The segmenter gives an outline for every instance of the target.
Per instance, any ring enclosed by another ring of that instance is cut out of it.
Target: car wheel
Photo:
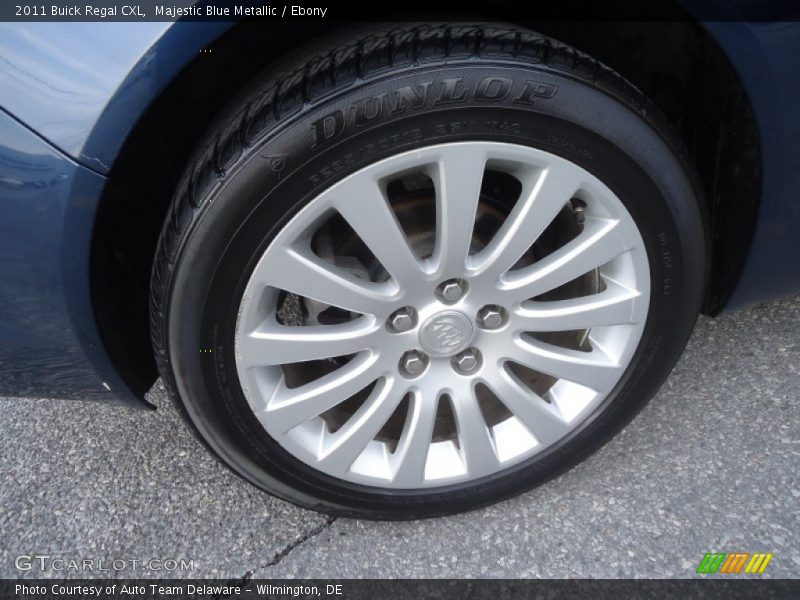
[[[162,233],[153,275],[151,316],[154,345],[164,381],[204,440],[233,469],[259,487],[291,502],[329,513],[375,518],[410,518],[459,512],[517,494],[568,468],[618,431],[654,394],[679,356],[699,311],[705,272],[703,216],[690,172],[657,110],[616,73],[573,49],[523,29],[502,25],[406,25],[322,43],[252,85],[213,127],[187,169]]]

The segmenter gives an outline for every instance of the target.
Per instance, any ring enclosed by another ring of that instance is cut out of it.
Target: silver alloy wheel
[[[254,269],[240,303],[235,342],[237,370],[245,397],[266,432],[292,455],[317,470],[346,481],[380,487],[414,489],[470,481],[498,472],[539,452],[566,436],[592,413],[619,381],[639,343],[648,311],[650,283],[649,266],[642,238],[629,212],[609,188],[585,169],[556,155],[525,146],[492,142],[460,142],[430,146],[389,157],[366,167],[331,186],[302,208],[275,236]],[[430,236],[413,236],[403,227],[390,193],[395,179],[415,177],[431,183],[434,207]],[[488,191],[484,177],[493,171],[517,181],[515,199],[491,237],[478,242],[476,217]],[[320,248],[319,233],[324,227],[350,231],[374,260],[370,264]],[[560,246],[547,252],[531,250],[565,211],[580,225]],[[596,282],[593,292],[552,299],[552,293],[584,277]],[[578,332],[578,346],[559,345],[547,337],[555,332]],[[547,388],[534,389],[522,371],[547,379]],[[292,374],[299,364],[309,366],[314,375],[298,381]],[[327,325],[321,317],[331,306],[339,317]],[[397,312],[413,315],[394,328]],[[449,286],[445,300],[440,287],[457,281],[458,290]]]

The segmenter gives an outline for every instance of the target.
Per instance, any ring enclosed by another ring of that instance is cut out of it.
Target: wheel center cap
[[[436,314],[427,319],[421,328],[419,336],[421,345],[428,354],[435,356],[448,356],[459,352],[469,346],[473,336],[473,325],[470,319],[462,313],[455,311],[444,311]]]

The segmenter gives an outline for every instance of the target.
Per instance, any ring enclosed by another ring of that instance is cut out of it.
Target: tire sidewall
[[[655,392],[679,356],[698,313],[702,291],[704,259],[702,220],[693,186],[672,146],[647,120],[612,95],[549,69],[482,59],[464,64],[435,64],[386,74],[356,85],[300,110],[256,141],[200,205],[201,215],[183,238],[171,287],[167,317],[168,347],[173,379],[192,421],[212,448],[235,470],[260,487],[298,504],[341,514],[390,518],[437,515],[478,507],[525,490],[558,473],[592,451],[632,418]],[[593,414],[561,441],[526,461],[479,481],[426,490],[382,490],[330,478],[294,458],[269,437],[252,412],[239,386],[233,348],[237,312],[249,274],[273,237],[293,215],[327,187],[372,162],[411,149],[447,142],[471,140],[498,141],[533,146],[575,162],[599,178],[618,196],[633,217],[644,240],[651,272],[650,311],[640,345],[620,382]]]

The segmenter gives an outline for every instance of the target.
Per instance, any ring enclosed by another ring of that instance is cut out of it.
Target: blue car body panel
[[[0,282],[0,395],[77,397],[90,399],[113,397],[134,400],[107,358],[95,324],[89,292],[89,247],[96,204],[105,182],[104,178],[62,154],[5,112],[0,111]]]
[[[199,51],[232,23],[155,23],[136,24],[112,23],[46,23],[0,24],[0,396],[71,397],[86,399],[114,399],[142,405],[120,378],[106,353],[95,322],[90,295],[89,264],[92,229],[109,168],[139,116],[165,86]]]
[[[226,22],[192,23],[146,22],[133,25],[126,23],[0,23],[0,105],[64,152],[99,173],[106,174],[135,122],[161,90],[199,51],[233,24]]]
[[[93,315],[89,287],[89,257],[92,229],[107,174],[128,134],[155,97],[198,52],[234,24],[230,23],[156,23],[129,24],[119,23],[28,23],[0,25],[0,395],[52,396],[90,398],[132,398],[106,355]],[[800,78],[800,24],[731,21],[704,25],[732,61],[752,102],[762,146],[763,186],[757,231],[740,281],[727,309],[800,289],[800,233],[800,204],[794,192],[800,187]]]
[[[800,188],[800,77],[800,22],[717,22],[705,24],[707,29],[726,53],[740,76],[751,102],[759,131],[762,159],[762,191],[756,230],[742,274],[733,295],[725,306],[727,310],[800,290],[800,200],[796,191]]]

